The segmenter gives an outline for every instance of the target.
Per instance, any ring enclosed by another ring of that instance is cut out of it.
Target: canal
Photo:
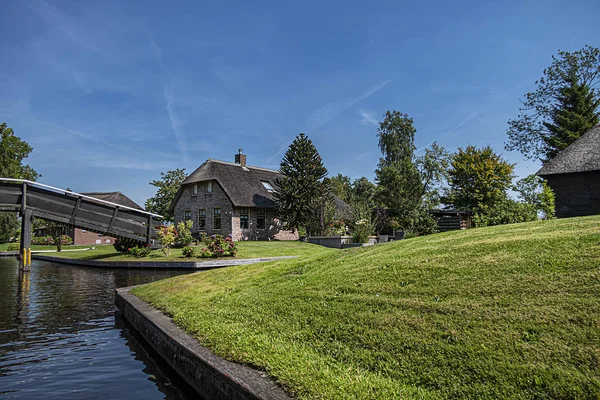
[[[34,261],[29,273],[19,274],[17,260],[13,257],[0,257],[0,399],[171,399],[184,400],[197,397],[160,359],[137,334],[131,332],[126,322],[115,316],[114,289],[153,281],[188,272],[173,270],[169,271],[83,268]]]

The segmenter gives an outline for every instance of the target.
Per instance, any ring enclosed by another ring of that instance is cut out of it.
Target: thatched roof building
[[[568,217],[600,214],[600,123],[586,133],[548,162],[536,174],[545,179],[556,194],[556,217]]]

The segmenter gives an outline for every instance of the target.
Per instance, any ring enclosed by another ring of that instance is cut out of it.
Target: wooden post
[[[151,245],[152,239],[152,229],[153,229],[152,225],[153,219],[152,215],[148,215],[147,230],[147,239],[146,243],[149,245]]]
[[[31,261],[31,225],[33,217],[33,210],[29,209],[25,209],[22,213],[21,230],[21,240],[20,245],[21,253],[19,268],[25,270],[29,270],[30,265]]]

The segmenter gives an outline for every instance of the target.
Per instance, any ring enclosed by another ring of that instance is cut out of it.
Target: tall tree
[[[393,212],[397,217],[401,225],[408,226],[420,204],[420,199],[423,188],[419,172],[414,161],[414,153],[415,149],[414,138],[416,131],[413,125],[413,120],[406,114],[396,111],[387,111],[382,122],[380,122],[378,130],[379,145],[382,155],[375,174],[378,187],[377,200],[386,208]]]
[[[163,216],[165,221],[173,222],[174,216],[170,209],[171,204],[174,200],[178,190],[182,183],[186,179],[185,169],[176,169],[165,173],[161,171],[161,179],[150,182],[150,184],[158,188],[156,194],[145,202],[145,207],[147,211],[158,214]]]
[[[596,86],[600,80],[600,49],[586,45],[581,50],[573,52],[559,51],[557,56],[552,56],[552,65],[543,71],[543,77],[536,82],[537,87],[534,92],[527,93],[517,118],[509,121],[507,150],[517,150],[529,158],[538,158],[545,163],[599,122],[600,94]]]
[[[425,154],[416,160],[416,165],[421,177],[422,186],[421,199],[423,206],[428,209],[431,209],[439,206],[441,194],[440,193],[442,186],[447,179],[450,160],[450,154],[444,147],[435,142],[425,149]]]
[[[324,178],[324,181],[329,185],[331,192],[343,200],[348,203],[351,202],[352,192],[352,184],[350,178],[341,174],[337,174],[337,175],[330,178]]]
[[[9,178],[25,179],[34,181],[40,176],[33,168],[26,164],[23,164],[23,160],[29,156],[33,149],[29,144],[15,135],[13,129],[9,128],[5,122],[0,125],[0,177]],[[18,228],[17,217],[15,213],[0,213],[0,242],[5,241],[15,236]]]
[[[329,189],[323,179],[327,175],[327,171],[323,164],[322,159],[313,143],[304,133],[300,133],[290,145],[280,164],[280,171],[283,177],[276,180],[276,190],[274,194],[278,216],[289,230],[295,231],[299,228],[308,226],[314,218],[315,209],[322,210],[326,203],[323,199],[324,193],[329,194]]]
[[[460,147],[457,153],[453,154],[451,160],[451,167],[448,172],[449,178],[449,190],[443,202],[457,209],[465,209],[485,214],[507,198],[507,193],[512,183],[514,166],[495,153],[490,146],[479,149],[474,146],[468,146],[464,149]]]

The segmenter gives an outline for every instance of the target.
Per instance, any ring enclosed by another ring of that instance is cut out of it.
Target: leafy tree
[[[145,207],[147,211],[158,214],[163,216],[165,221],[169,222],[173,222],[174,216],[170,209],[171,205],[174,200],[178,190],[182,183],[186,179],[185,169],[177,169],[166,172],[168,173],[161,172],[161,179],[150,182],[150,184],[158,188],[157,193],[145,202]]]
[[[325,178],[324,181],[329,185],[331,192],[336,195],[341,199],[348,203],[352,202],[351,201],[352,195],[352,184],[350,178],[341,174],[337,174],[337,175],[330,178]]]
[[[533,221],[537,220],[537,213],[534,205],[507,198],[504,198],[485,213],[475,213],[473,220],[476,227],[527,222]]]
[[[513,176],[514,164],[510,164],[494,152],[490,146],[479,149],[473,146],[468,146],[464,149],[459,148],[458,152],[451,156],[451,167],[448,172],[449,178],[449,189],[443,202],[457,209],[466,209],[485,214],[507,198],[507,192],[510,187]]]
[[[33,168],[26,164],[23,164],[23,160],[29,156],[33,149],[28,143],[15,136],[13,131],[5,122],[0,125],[0,177],[9,178],[25,179],[34,181],[41,176]],[[15,236],[18,228],[18,223],[16,213],[0,213],[0,242],[4,242]]]
[[[600,94],[596,86],[600,80],[600,49],[586,45],[581,50],[573,52],[559,51],[557,56],[552,56],[552,65],[543,71],[544,76],[536,82],[537,87],[534,92],[527,93],[517,118],[509,121],[507,150],[517,150],[529,158],[538,158],[545,162],[549,160],[599,122]]]
[[[532,205],[534,209],[542,214],[544,219],[550,219],[554,217],[555,207],[555,197],[552,190],[543,179],[534,174],[532,174],[518,181],[515,185],[514,189],[523,203]]]
[[[274,193],[277,212],[285,226],[292,231],[296,231],[299,227],[307,227],[310,223],[316,208],[320,209],[323,201],[323,193],[329,193],[328,182],[323,180],[328,173],[323,164],[322,159],[313,143],[304,133],[300,133],[289,147],[280,164],[280,172],[284,175],[275,182],[277,189]]]
[[[422,185],[422,190],[421,195],[423,206],[427,209],[436,208],[440,202],[440,193],[442,185],[447,179],[450,160],[450,154],[444,147],[435,142],[431,146],[425,149],[425,154],[416,160],[416,165],[421,177]]]
[[[379,203],[395,214],[402,226],[409,225],[414,212],[419,206],[423,185],[421,181],[419,172],[414,161],[414,138],[416,131],[413,125],[413,120],[406,114],[395,111],[387,111],[384,120],[379,125],[378,132],[379,144],[382,154],[377,170],[375,171],[378,188],[377,198]]]

